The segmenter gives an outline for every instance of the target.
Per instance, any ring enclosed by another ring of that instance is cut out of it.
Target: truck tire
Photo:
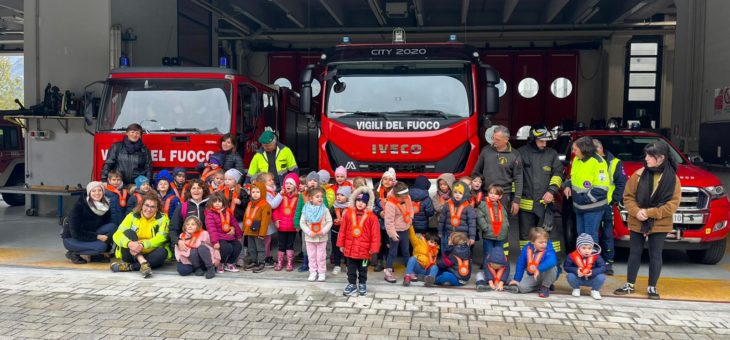
[[[25,195],[21,194],[13,194],[3,193],[2,196],[3,200],[10,206],[21,206],[25,204]],[[18,186],[24,184],[23,173],[23,169],[16,168],[11,176],[7,181],[6,186]]]
[[[690,260],[691,261],[696,263],[712,265],[716,264],[721,261],[725,253],[726,247],[726,239],[723,240],[712,242],[708,248],[704,250],[688,250],[687,253]]]

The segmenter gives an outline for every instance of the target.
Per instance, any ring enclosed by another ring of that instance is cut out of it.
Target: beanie
[[[299,176],[298,176],[294,173],[288,173],[284,178],[284,184],[291,182],[294,186],[296,189],[300,185],[300,181]]]
[[[136,177],[134,181],[136,187],[139,188],[144,184],[147,183],[149,183],[149,179],[146,177],[141,175],[137,177]]]
[[[319,178],[321,183],[329,183],[331,177],[330,173],[326,170],[323,169],[318,172]]]
[[[104,187],[101,182],[95,181],[91,181],[93,182],[88,183],[86,187],[86,190],[87,196],[90,196],[90,192],[95,188],[97,187],[101,187],[102,189],[102,191],[104,191]]]
[[[593,246],[595,243],[591,235],[586,233],[581,233],[577,238],[576,243],[576,247],[580,247],[583,245],[589,245]]]
[[[225,172],[225,177],[231,177],[235,180],[236,184],[240,179],[242,177],[242,173],[239,170],[232,168]]]
[[[168,170],[161,170],[157,175],[155,179],[155,182],[158,183],[163,180],[167,181],[168,183],[172,183],[173,181],[173,177]]]
[[[392,178],[394,181],[397,180],[395,170],[391,167],[386,171],[384,172],[381,178],[388,177]]]
[[[348,197],[351,195],[352,191],[352,187],[350,186],[342,186],[340,187],[339,187],[336,193],[338,195],[343,195],[347,197]]]
[[[306,177],[307,182],[311,181],[315,181],[318,183],[320,183],[320,177],[318,173],[313,171],[311,171]]]
[[[176,176],[181,173],[184,175],[187,175],[187,172],[185,168],[183,167],[175,167],[173,170],[173,176]]]
[[[420,175],[422,176],[419,176],[415,179],[413,187],[427,191],[431,188],[431,183],[426,176]]]
[[[216,164],[220,166],[224,163],[223,162],[220,155],[218,154],[213,154],[210,156],[209,163],[212,164]]]
[[[342,166],[338,166],[335,170],[335,175],[342,175],[346,177],[347,177],[347,170]]]
[[[370,198],[368,193],[361,193],[356,199],[356,201],[361,201],[366,204],[368,203]]]

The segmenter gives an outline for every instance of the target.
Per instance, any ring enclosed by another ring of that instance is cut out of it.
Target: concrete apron
[[[93,263],[76,265],[67,260],[59,235],[60,226],[55,218],[35,217],[25,217],[23,207],[7,207],[3,201],[0,205],[0,235],[0,265],[48,268],[70,270],[87,270],[110,271],[108,263]],[[684,253],[665,251],[661,278],[658,285],[658,290],[663,299],[697,301],[730,302],[730,256],[726,256],[720,264],[712,266],[694,264],[687,261]],[[308,275],[304,273],[281,271],[277,272],[268,267],[263,273],[255,274],[247,272],[220,274],[226,277],[234,277],[247,280],[254,279],[305,281]],[[613,297],[612,291],[621,286],[626,280],[626,255],[613,266],[617,275],[608,278],[601,292],[605,297]],[[637,292],[629,298],[646,298],[648,264],[645,257],[637,283]],[[368,284],[376,290],[383,290],[392,285],[383,280],[383,274],[373,272],[371,267]],[[571,290],[562,274],[556,285],[555,295],[570,294]],[[172,262],[154,271],[156,275],[178,275]],[[328,264],[329,268],[327,281],[346,283],[346,270],[337,276],[331,275],[332,266]],[[394,270],[400,286],[404,270],[401,260],[397,258]],[[455,288],[435,288],[475,290],[475,274],[467,286]],[[518,249],[513,244],[511,260],[513,271]],[[475,248],[475,258],[481,258],[480,243]],[[422,290],[423,283],[413,282],[413,289]],[[589,287],[583,287],[583,295],[589,294]],[[135,273],[112,274],[108,275],[138,275]],[[478,263],[472,270],[478,270]],[[276,256],[275,249],[271,255]]]

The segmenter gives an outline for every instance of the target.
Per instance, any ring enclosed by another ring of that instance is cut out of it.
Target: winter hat
[[[391,167],[389,167],[387,171],[384,172],[381,178],[385,177],[389,177],[393,179],[394,181],[397,180],[395,170]]]
[[[288,173],[284,178],[284,184],[291,181],[295,188],[298,188],[300,184],[300,181],[299,176],[298,176],[294,173]]]
[[[155,182],[158,183],[163,180],[167,181],[168,183],[172,183],[173,181],[173,177],[168,170],[161,170],[157,175],[155,179]]]
[[[306,176],[306,180],[307,182],[311,181],[315,181],[318,183],[320,183],[320,175],[316,172],[312,171]]]
[[[93,189],[97,187],[101,187],[102,189],[102,191],[104,191],[104,187],[102,184],[102,182],[96,181],[91,181],[93,182],[89,182],[86,187],[86,192],[87,196],[90,196],[90,193]]]
[[[431,185],[430,181],[426,177],[421,175],[422,176],[419,176],[415,179],[413,187],[427,191],[430,189]]]
[[[235,181],[236,182],[238,182],[242,176],[242,174],[239,170],[232,168],[226,171],[224,176],[228,177],[232,177]]]
[[[355,201],[361,201],[366,204],[369,202],[370,197],[368,193],[362,193],[357,197]]]
[[[581,233],[577,238],[576,243],[576,247],[580,247],[583,245],[594,245],[595,243],[591,235],[586,233]]]
[[[343,195],[349,198],[352,192],[352,187],[350,186],[342,186],[340,187],[339,187],[336,193],[338,195]]]
[[[184,175],[187,175],[187,172],[185,168],[183,167],[175,167],[173,170],[173,176],[176,176],[181,173]]]
[[[136,177],[134,181],[135,185],[137,188],[141,188],[142,185],[146,183],[149,184],[149,179],[146,177],[142,175]]]
[[[347,170],[342,166],[338,166],[335,170],[335,175],[345,175],[343,176],[347,177]]]
[[[223,164],[223,161],[220,155],[218,154],[213,154],[210,156],[209,163],[212,164],[216,164],[220,166]]]
[[[463,194],[463,197],[461,201],[466,201],[470,200],[471,196],[471,192],[470,188],[467,184],[462,181],[455,182],[452,188],[452,195],[453,197],[453,193],[457,193],[458,192]]]
[[[495,247],[493,248],[492,248],[488,255],[487,260],[488,263],[491,263],[505,266],[508,263],[504,254],[504,249],[501,247]]]
[[[452,187],[455,181],[455,176],[451,173],[442,173],[438,178],[437,182],[438,184],[438,180],[444,180],[450,188]]]
[[[330,173],[326,170],[323,169],[318,172],[318,173],[320,180],[321,183],[329,183],[331,177]]]
[[[260,199],[264,199],[265,201],[267,192],[266,185],[262,182],[255,182],[251,184],[251,191],[253,188],[257,188],[261,194]]]

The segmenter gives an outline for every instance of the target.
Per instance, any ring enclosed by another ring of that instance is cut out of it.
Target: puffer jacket
[[[416,182],[413,187],[409,189],[409,193],[414,206],[415,215],[414,215],[412,223],[416,232],[423,233],[427,231],[429,226],[429,220],[435,213],[434,205],[428,194],[428,190],[431,182],[425,181],[429,185],[424,188],[425,184],[419,186],[420,182]]]
[[[116,170],[120,172],[122,176],[123,183],[134,183],[134,179],[141,175],[152,179],[152,160],[150,152],[140,139],[137,143],[141,144],[136,152],[130,153],[126,149],[125,144],[131,144],[125,135],[123,141],[112,144],[108,152],[107,157],[104,163],[101,176],[102,182],[106,182],[108,173],[112,170]]]
[[[206,229],[205,220],[205,207],[209,198],[204,198],[201,202],[197,203],[190,199],[182,204],[178,205],[171,217],[169,236],[172,244],[177,244],[179,240],[179,236],[182,232],[183,228],[182,228],[184,220],[189,216],[197,216],[201,221],[204,230]],[[183,215],[183,205],[187,205],[184,216]]]
[[[477,215],[475,209],[468,204],[460,216],[460,224],[455,227],[451,224],[451,216],[448,201],[443,207],[440,215],[438,227],[438,233],[442,238],[442,242],[446,242],[449,234],[453,232],[462,232],[468,235],[470,240],[476,240],[477,221],[476,223]],[[461,203],[469,199],[465,197],[461,202],[455,202],[455,209],[458,210]]]
[[[507,239],[509,227],[509,215],[504,205],[502,205],[500,201],[503,223],[499,232],[495,232],[490,216],[488,202],[482,200],[476,208],[477,216],[477,224],[482,233],[482,237],[485,239],[502,241]]]
[[[223,231],[221,218],[218,212],[206,209],[205,212],[206,227],[213,245],[217,244],[221,240],[232,241],[242,239],[243,233],[234,215],[231,215],[229,220],[230,226],[235,231],[233,236]],[[231,213],[226,209],[226,213],[229,214]]]
[[[278,232],[297,232],[294,221],[294,217],[298,203],[299,198],[300,194],[296,191],[291,195],[282,194],[282,200],[278,207],[273,211],[273,220],[276,225],[278,225]],[[288,215],[284,212],[287,209],[286,204],[290,204],[290,211]]]
[[[548,240],[545,252],[538,266],[538,272],[542,273],[558,265],[557,255],[550,240]],[[528,260],[527,256],[528,248],[534,252],[535,248],[532,242],[528,242],[522,250],[517,262],[513,280],[520,282],[527,269],[527,264]],[[558,275],[560,272],[560,268],[558,268]]]
[[[68,224],[64,224],[61,238],[71,238],[78,241],[85,242],[90,242],[97,241],[97,232],[98,228],[110,222],[111,213],[108,211],[100,216],[93,212],[90,207],[86,195],[82,195],[70,211]]]
[[[437,179],[436,184],[436,192],[431,198],[432,204],[434,208],[435,214],[430,220],[429,224],[431,228],[438,228],[441,212],[444,205],[448,200],[442,200],[438,192],[439,188],[438,182],[442,180],[448,184],[449,190],[449,196],[451,193],[451,189],[455,180],[454,174],[449,173],[445,173],[440,175]]]
[[[370,259],[371,255],[377,253],[380,247],[380,228],[378,220],[373,211],[375,197],[373,191],[369,187],[365,186],[355,190],[350,197],[350,203],[351,207],[346,210],[341,224],[338,238],[336,241],[336,246],[344,249],[343,253],[345,257],[353,259]],[[363,193],[369,193],[369,200],[365,212],[355,210],[355,198]],[[367,215],[362,227],[360,235],[355,234],[352,221],[352,214],[356,214],[357,221],[359,221],[363,213]]]
[[[159,212],[154,217],[154,224],[152,227],[152,238],[143,241],[143,245],[145,253],[150,252],[158,248],[164,247],[167,251],[168,255],[168,259],[172,259],[173,255],[168,238],[169,230],[169,221],[168,216]],[[140,213],[129,213],[119,226],[117,230],[113,235],[113,241],[117,246],[115,254],[116,258],[122,258],[121,248],[127,248],[130,241],[124,233],[125,231],[130,229],[135,231],[139,229],[142,217]]]
[[[127,197],[124,198],[124,207],[121,206],[120,202],[122,202],[122,197],[116,193],[113,192],[107,189],[106,188],[104,194],[110,204],[110,209],[111,219],[110,221],[116,225],[120,224],[126,215],[126,209],[127,199],[130,194],[127,191]],[[127,189],[122,189],[125,191],[119,190],[119,191],[122,196]],[[107,185],[108,188],[111,185]]]
[[[413,226],[409,230],[409,238],[411,245],[413,249],[413,255],[417,260],[421,267],[427,270],[437,263],[439,248],[437,245],[435,248],[430,248],[427,241],[421,236],[417,235]]]
[[[468,281],[471,276],[471,251],[469,245],[457,245],[455,246],[448,246],[445,251],[442,252],[442,255],[438,262],[438,265],[441,270],[450,272],[460,280],[463,281]],[[462,272],[462,265],[466,269],[466,273]]]

